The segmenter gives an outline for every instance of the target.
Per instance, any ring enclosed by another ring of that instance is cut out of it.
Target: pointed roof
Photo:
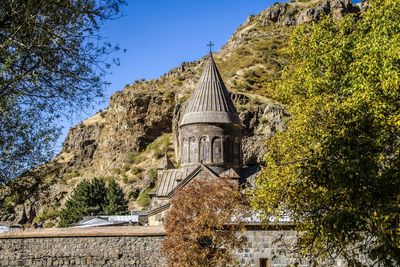
[[[210,53],[202,74],[195,90],[189,102],[185,113],[182,119],[180,126],[196,123],[209,123],[240,124],[240,120],[238,114],[227,89],[219,72],[213,58],[212,53]]]

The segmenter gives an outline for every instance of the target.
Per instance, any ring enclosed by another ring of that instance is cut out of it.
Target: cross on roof
[[[214,45],[215,44],[210,41],[207,45],[209,47],[210,53],[211,55],[212,51],[212,48]]]

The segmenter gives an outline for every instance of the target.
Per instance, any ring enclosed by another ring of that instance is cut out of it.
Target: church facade
[[[180,168],[175,168],[170,160],[166,156],[165,161],[158,171],[158,177],[155,189],[151,194],[151,209],[148,214],[149,225],[162,225],[170,205],[169,203],[176,191],[190,183],[194,179],[228,177],[235,180],[239,183],[241,177],[242,163],[242,128],[238,113],[214,61],[212,53],[210,53],[205,64],[204,69],[196,88],[190,99],[179,124],[180,160]]]

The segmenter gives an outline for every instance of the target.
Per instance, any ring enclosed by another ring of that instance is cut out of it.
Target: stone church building
[[[242,179],[246,179],[242,166],[242,128],[238,113],[214,61],[212,53],[210,53],[199,81],[179,124],[180,160],[180,168],[175,169],[171,161],[166,156],[164,164],[159,168],[156,189],[152,192],[151,209],[148,214],[150,225],[162,225],[170,205],[170,200],[178,189],[188,184],[194,179],[205,176],[214,178],[227,177],[234,179],[239,183]]]

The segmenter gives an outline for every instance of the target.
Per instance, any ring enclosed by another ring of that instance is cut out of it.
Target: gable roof
[[[186,185],[196,177],[199,173],[203,171],[207,172],[210,176],[215,178],[219,178],[219,175],[214,172],[213,170],[206,166],[202,164],[198,164],[200,165],[196,168],[183,180],[174,188],[172,189],[168,195],[168,198],[171,198],[176,192],[178,190]]]
[[[192,170],[187,168],[183,168],[181,169],[171,169],[160,171],[158,175],[159,182],[155,191],[155,195],[159,197],[166,197],[186,176],[189,175]]]
[[[164,170],[159,173],[159,182],[155,191],[155,195],[159,197],[166,197],[170,198],[176,191],[178,189],[182,187],[188,183],[194,178],[202,171],[207,172],[210,176],[215,177],[220,177],[213,170],[203,164],[199,164],[196,168],[184,168],[178,169]]]

